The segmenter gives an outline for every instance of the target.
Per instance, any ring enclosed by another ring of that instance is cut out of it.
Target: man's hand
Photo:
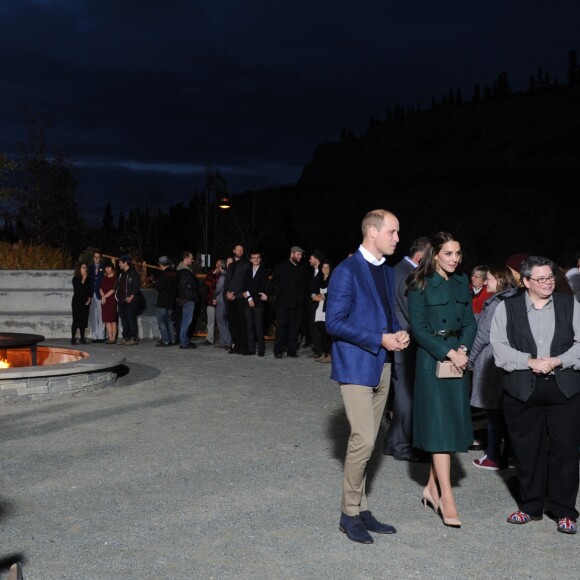
[[[408,347],[410,343],[410,336],[407,331],[403,330],[399,331],[395,334],[397,342],[401,345],[401,350],[402,350]]]
[[[410,340],[409,334],[406,331],[402,330],[394,334],[383,334],[381,344],[386,350],[393,351],[399,351],[403,350],[409,346]]]

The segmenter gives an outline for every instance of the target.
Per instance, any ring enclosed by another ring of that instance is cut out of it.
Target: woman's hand
[[[451,349],[447,354],[447,358],[452,362],[454,366],[463,371],[467,370],[468,361],[468,357],[466,353],[462,349],[456,350]]]

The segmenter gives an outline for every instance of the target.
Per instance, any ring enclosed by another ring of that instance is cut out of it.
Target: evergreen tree
[[[109,202],[105,207],[103,215],[102,224],[102,228],[105,233],[109,234],[114,232],[115,230],[114,220],[112,211],[112,207]]]
[[[569,51],[568,60],[568,74],[567,76],[569,85],[574,85],[580,83],[580,67],[578,63],[577,54],[575,50]]]
[[[83,223],[81,210],[75,198],[77,183],[77,169],[57,150],[50,159],[47,154],[46,141],[46,129],[44,125],[38,126],[32,121],[27,143],[19,143],[19,156],[18,167],[22,183],[19,199],[18,215],[25,228],[27,241],[65,248],[75,255],[80,248]]]
[[[493,97],[504,98],[510,95],[510,88],[506,72],[501,72],[498,76],[493,86]]]
[[[9,172],[13,172],[17,167],[16,163],[12,161],[4,154],[0,152],[0,200],[7,199],[13,196],[16,192],[15,188],[4,185],[9,181],[8,174]]]

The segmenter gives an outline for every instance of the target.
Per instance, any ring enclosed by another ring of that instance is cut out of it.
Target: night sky
[[[525,90],[538,66],[565,83],[568,51],[580,48],[580,1],[556,0],[532,4],[529,0],[421,1],[265,0],[114,0],[3,0],[0,4],[0,150],[13,156],[18,142],[26,140],[30,117],[49,123],[48,146],[68,153],[81,171],[78,198],[88,214],[97,213],[110,201],[117,212],[136,205],[140,195],[165,207],[204,189],[204,167],[208,164],[221,171],[231,192],[296,182],[318,143],[338,140],[343,127],[361,135],[371,117],[386,117],[387,107],[417,105],[427,108],[451,89],[461,88],[465,100],[471,99],[475,82],[491,86],[500,72],[506,71],[513,91]]]

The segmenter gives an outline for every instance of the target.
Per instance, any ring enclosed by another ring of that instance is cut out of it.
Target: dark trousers
[[[331,345],[332,341],[330,335],[326,331],[325,321],[319,321],[315,323],[320,337],[320,354],[326,355],[330,355],[331,349]]]
[[[498,462],[502,461],[502,456],[507,461],[512,454],[511,450],[511,446],[508,433],[505,425],[505,421],[501,409],[491,409],[486,410],[487,426],[487,437],[486,454],[490,460]],[[502,441],[505,441],[503,453],[501,449]]]
[[[244,298],[236,298],[235,300],[226,300],[226,310],[228,323],[232,338],[232,342],[237,350],[247,350],[247,334],[245,312],[246,306]]]
[[[408,364],[394,363],[394,372],[391,378],[393,388],[392,417],[384,441],[384,453],[391,454],[398,460],[412,453],[413,419],[413,396],[415,372],[415,364]]]
[[[315,322],[315,313],[320,303],[310,300],[306,307],[307,314],[309,321],[310,335],[313,353],[318,354],[328,354],[328,352],[323,349],[322,342],[323,338],[321,334],[320,324]]]
[[[247,347],[250,352],[256,352],[256,342],[258,352],[265,353],[264,324],[264,307],[247,307],[245,310],[246,323],[247,329]]]
[[[287,351],[290,354],[296,354],[298,349],[298,337],[303,315],[303,308],[276,308],[276,335],[274,349],[275,354],[282,354]]]
[[[130,303],[125,303],[119,304],[119,314],[122,324],[122,334],[124,339],[130,339],[132,338],[136,340],[138,336],[137,309],[137,301],[134,300]]]
[[[537,377],[535,389],[527,401],[523,402],[507,394],[504,395],[503,405],[504,413],[514,455],[521,496],[520,509],[525,512],[537,516],[542,515],[546,498],[548,503],[548,508],[556,518],[567,517],[577,520],[579,514],[575,507],[579,484],[578,451],[580,429],[579,422],[580,394],[567,399],[558,388],[554,376],[546,379]]]

